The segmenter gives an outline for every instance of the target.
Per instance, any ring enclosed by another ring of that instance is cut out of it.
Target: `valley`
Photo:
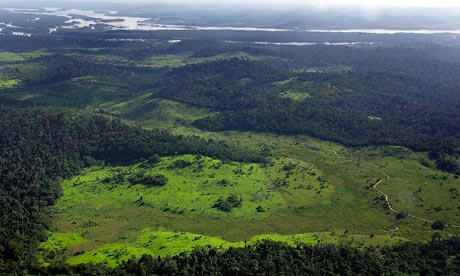
[[[454,271],[458,265],[457,240],[460,234],[460,124],[458,88],[460,84],[457,31],[368,29],[321,29],[306,31],[259,24],[248,28],[218,23],[206,26],[188,25],[191,18],[184,18],[182,25],[165,16],[169,23],[154,23],[142,14],[97,10],[63,9],[7,10],[1,11],[16,20],[9,24],[31,32],[31,36],[14,35],[8,29],[0,34],[0,174],[0,218],[0,272],[17,269],[17,275],[56,275],[97,269],[82,275],[105,275],[115,271],[122,275],[146,262],[159,271],[172,262],[171,271],[180,271],[179,262],[194,262],[195,256],[230,256],[239,262],[252,253],[270,259],[261,265],[273,265],[271,255],[257,250],[298,255],[336,269],[314,254],[356,256],[374,263],[382,275],[401,270],[410,275],[420,272],[413,263],[399,266],[394,260],[411,262],[411,258],[399,258],[399,251],[419,259],[428,248],[442,259],[436,264]],[[37,11],[44,19],[30,21]],[[231,262],[227,272],[236,269]]]
[[[404,241],[428,241],[436,231],[431,228],[433,220],[440,220],[447,224],[444,235],[458,235],[460,229],[449,226],[460,223],[458,199],[450,199],[450,189],[460,185],[453,175],[442,173],[419,164],[424,155],[399,147],[370,148],[357,150],[303,136],[292,137],[252,133],[251,132],[200,133],[206,139],[223,140],[235,146],[256,149],[269,148],[272,156],[268,165],[230,163],[226,164],[205,157],[183,156],[168,158],[153,166],[141,163],[132,167],[91,168],[63,184],[64,195],[57,204],[58,211],[55,231],[47,242],[42,244],[43,256],[67,256],[69,263],[93,262],[97,260],[112,266],[135,255],[149,254],[167,256],[189,251],[193,248],[211,246],[218,248],[239,247],[264,239],[268,239],[296,244],[348,243],[354,246],[389,245]],[[128,182],[109,182],[105,180],[121,174],[126,180],[138,170],[163,174],[169,179],[165,186],[147,188],[142,185],[132,185]],[[219,198],[232,194],[240,196],[243,204],[226,213],[212,207]],[[380,183],[379,189],[388,194],[394,209],[410,214],[403,218],[397,218],[397,212],[390,212],[384,199],[373,188],[375,183]],[[197,134],[199,130],[169,126],[175,134]],[[171,169],[171,164],[178,160],[190,161],[191,166],[183,169]],[[391,173],[391,178],[385,179],[379,170]],[[432,221],[428,222],[413,218],[413,214]],[[154,237],[146,243],[145,236]]]

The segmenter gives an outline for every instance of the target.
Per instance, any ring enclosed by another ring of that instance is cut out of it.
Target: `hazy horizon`
[[[259,0],[251,1],[233,0],[214,1],[204,0],[187,1],[181,0],[98,0],[92,1],[84,0],[12,1],[6,0],[0,4],[4,8],[17,8],[21,9],[51,7],[62,8],[67,10],[76,9],[98,11],[117,10],[119,16],[155,18],[160,21],[150,22],[155,30],[161,27],[154,24],[167,24],[165,28],[180,29],[199,26],[209,27],[218,29],[227,28],[264,28],[286,30],[340,30],[344,29],[361,32],[365,29],[376,30],[417,30],[423,32],[427,30],[460,30],[460,2],[450,1],[397,1],[393,0],[385,1],[379,0],[371,3],[355,0],[325,0],[319,3],[309,0],[305,1],[291,0],[284,1],[276,0],[263,1]],[[81,18],[75,25],[87,26],[101,24],[106,26],[111,24],[104,22],[98,22]],[[143,24],[133,23],[130,27],[137,29],[150,29]],[[63,15],[71,19],[71,15],[59,11],[52,15]],[[50,26],[50,33],[55,30],[57,26]],[[450,5],[456,8],[445,8]],[[180,25],[189,25],[185,27]]]
[[[97,4],[151,4],[182,5],[191,6],[195,5],[216,6],[257,6],[261,7],[266,6],[288,7],[293,6],[312,6],[318,8],[323,8],[344,7],[344,6],[368,9],[389,8],[460,8],[460,1],[448,0],[444,1],[426,0],[408,0],[404,1],[392,0],[377,0],[373,1],[351,0],[324,0],[320,2],[311,0],[255,0],[251,1],[237,0],[223,0],[219,1],[199,0],[113,0],[95,0],[97,1],[82,0],[78,1],[74,0],[52,0],[50,1],[4,1],[4,3],[17,3],[32,4],[45,3],[50,5],[62,3],[79,4],[86,4],[90,3]]]

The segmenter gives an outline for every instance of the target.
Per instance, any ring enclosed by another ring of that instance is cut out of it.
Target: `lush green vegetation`
[[[14,80],[0,80],[0,89],[10,88],[14,87],[20,83],[20,81],[16,79],[12,79]]]
[[[352,146],[383,145],[401,145],[415,150],[432,151],[430,158],[437,161],[437,168],[459,174],[457,159],[459,124],[457,113],[458,60],[453,49],[442,46],[423,45],[399,47],[326,47],[322,46],[288,47],[189,41],[173,44],[144,41],[133,42],[84,40],[87,47],[70,47],[75,41],[69,39],[67,47],[50,46],[43,41],[27,53],[15,53],[29,58],[1,63],[1,73],[3,77],[1,96],[51,104],[98,108],[132,120],[155,121],[158,116],[162,116],[159,121],[169,120],[180,125],[193,123],[204,130],[238,130],[272,132],[280,134],[306,134]],[[191,105],[198,113],[172,118],[171,114],[164,114],[165,99]],[[8,56],[16,44],[26,42],[13,40],[2,45]],[[45,55],[35,50],[45,46],[50,48]]]
[[[85,166],[107,163],[120,164],[150,159],[156,155],[160,156],[189,153],[201,154],[218,157],[224,160],[251,159],[261,161],[262,156],[256,154],[252,156],[246,151],[239,151],[219,142],[207,141],[197,137],[176,137],[164,131],[144,130],[138,127],[130,126],[116,119],[100,115],[94,115],[79,111],[57,108],[20,108],[12,107],[10,102],[3,102],[1,109],[1,160],[1,218],[0,254],[2,262],[7,260],[21,264],[34,260],[35,248],[40,240],[44,240],[44,231],[49,227],[51,210],[57,198],[61,195],[60,180],[76,174]],[[160,176],[152,176],[145,185],[165,184],[166,180]],[[7,262],[0,268],[5,269],[11,263]]]
[[[241,246],[244,240],[274,239],[287,242],[324,243],[349,243],[355,246],[392,244],[405,239],[421,241],[428,241],[438,230],[432,229],[431,224],[408,217],[399,220],[396,215],[389,213],[379,194],[370,188],[380,176],[365,165],[390,173],[393,178],[381,188],[390,194],[394,208],[430,219],[439,220],[449,224],[459,224],[458,209],[460,203],[454,199],[450,201],[450,188],[458,186],[458,181],[452,176],[423,166],[418,161],[424,156],[399,147],[388,147],[358,151],[351,151],[342,147],[300,137],[296,139],[251,134],[229,133],[226,138],[239,146],[257,144],[272,148],[272,155],[290,154],[293,158],[282,158],[265,167],[255,164],[240,165],[236,163],[216,166],[220,161],[192,155],[166,158],[152,166],[146,162],[126,167],[93,167],[63,184],[64,194],[57,206],[60,211],[56,219],[57,233],[67,234],[71,237],[76,234],[84,239],[80,244],[60,247],[58,251],[65,253],[51,256],[67,256],[69,263],[88,262],[95,253],[99,254],[99,261],[113,265],[134,255],[139,256],[148,248],[151,254],[164,256],[178,254],[181,243],[185,252],[198,245],[229,246]],[[147,172],[151,175],[164,174],[169,180],[165,186],[148,188],[141,184],[132,186],[127,179],[140,172]],[[227,213],[211,207],[222,197],[224,199],[233,194],[243,197],[242,205]],[[138,242],[143,235],[160,235],[164,232],[169,233],[168,243],[158,242],[152,248]],[[455,228],[448,227],[439,233],[446,236],[459,234]],[[117,258],[111,257],[103,258],[119,247],[125,248]],[[339,159],[329,151],[337,151],[343,159]],[[398,227],[398,231],[388,234],[387,230]],[[121,174],[123,180],[117,185],[115,181]],[[423,202],[429,208],[422,207],[418,202]],[[201,236],[199,243],[194,240],[196,236]],[[260,205],[265,212],[257,211]],[[45,250],[42,255],[51,255]],[[295,235],[300,232],[306,235]]]
[[[88,265],[57,267],[50,267],[36,272],[51,275],[189,275],[319,275],[388,275],[401,274],[405,275],[420,274],[431,274],[455,275],[460,267],[459,259],[460,242],[458,238],[442,241],[434,237],[430,243],[426,244],[407,243],[391,247],[358,249],[347,246],[324,245],[314,247],[300,244],[294,247],[286,244],[263,241],[253,246],[249,244],[243,248],[230,248],[224,252],[211,248],[202,248],[194,250],[190,255],[182,254],[173,257],[161,258],[155,258],[149,255],[145,255],[137,259],[133,258],[114,269]]]
[[[123,41],[96,39],[84,33],[74,36],[70,30],[62,39],[39,37],[29,40],[5,36],[0,45],[0,139],[0,198],[0,270],[42,274],[137,274],[141,268],[149,273],[170,274],[193,274],[205,268],[208,274],[228,274],[238,268],[243,275],[270,271],[274,274],[335,273],[340,270],[351,274],[440,273],[448,274],[458,268],[458,240],[439,241],[459,234],[460,217],[459,139],[458,48],[427,44],[391,46],[308,46],[254,45],[188,39],[174,44],[157,41]],[[397,213],[389,212],[384,196],[372,188],[380,180],[384,180],[379,186],[388,196]],[[385,246],[408,240],[422,243],[370,249],[366,246]],[[263,259],[265,255],[280,259],[279,264]],[[341,260],[329,264],[318,256]],[[372,263],[372,267],[359,265],[364,258]],[[265,240],[284,241],[287,245],[258,241]],[[100,265],[72,266],[92,262]],[[348,246],[321,246],[332,243]],[[320,246],[311,248],[300,243]],[[217,37],[228,35],[218,32]]]

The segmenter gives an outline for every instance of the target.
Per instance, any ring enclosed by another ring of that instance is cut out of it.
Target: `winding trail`
[[[400,213],[394,209],[391,205],[388,194],[387,194],[378,188],[378,186],[386,180],[392,179],[391,178],[391,176],[385,173],[374,169],[366,165],[360,165],[370,170],[378,173],[383,175],[384,177],[384,179],[379,180],[373,185],[373,189],[375,190],[384,196],[385,200],[389,210],[394,213]]]
[[[398,213],[400,212],[393,208],[390,201],[390,196],[377,187],[381,184],[386,180],[390,180],[391,176],[384,172],[375,169],[367,165],[359,164],[363,167],[371,171],[375,172],[384,176],[384,178],[379,180],[373,185],[373,189],[384,196],[386,204],[389,210],[393,213]],[[407,213],[407,216],[418,220],[426,222],[432,223],[435,221],[425,218],[409,213]],[[337,151],[333,150],[329,150],[337,159],[341,160],[345,160],[352,161],[352,159],[346,159],[339,155]],[[323,148],[303,142],[297,142],[297,145],[304,145],[318,149],[324,151],[324,148]],[[293,141],[287,139],[279,138],[277,142],[281,142],[293,143]],[[445,226],[455,228],[460,228],[460,225],[454,225],[446,223]],[[227,139],[230,140],[240,140],[238,141],[246,140],[250,140],[250,138],[245,138],[241,139]],[[266,142],[269,140],[265,140],[261,142]]]
[[[390,199],[388,195],[380,189],[377,187],[381,184],[386,180],[392,179],[391,178],[391,176],[384,172],[374,169],[367,165],[360,165],[372,171],[380,174],[384,176],[384,178],[379,180],[373,185],[373,189],[384,196],[387,206],[390,211],[394,213],[399,213],[399,211],[395,210],[392,206],[390,202]],[[432,220],[417,216],[413,214],[407,212],[407,216],[412,218],[426,222],[433,223],[434,221]],[[343,159],[337,152],[332,150],[332,154],[336,156],[339,159],[343,160]],[[445,224],[448,226],[454,228],[460,228],[460,225]]]

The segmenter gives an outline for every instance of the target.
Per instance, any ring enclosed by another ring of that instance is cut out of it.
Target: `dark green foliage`
[[[407,217],[407,213],[403,212],[399,212],[396,216],[396,220],[397,218],[398,220],[403,219]]]
[[[201,120],[195,124],[199,127],[211,130],[222,130],[231,129],[265,131],[286,134],[300,134],[304,133],[354,146],[389,144],[399,144],[418,150],[425,150],[440,146],[444,148],[448,145],[454,146],[458,144],[455,139],[460,131],[458,127],[459,123],[459,117],[455,115],[455,107],[452,103],[444,105],[442,109],[432,104],[432,100],[425,97],[434,94],[423,87],[418,87],[411,78],[398,77],[390,74],[374,73],[349,73],[343,74],[332,73],[328,74],[306,74],[299,76],[299,80],[317,83],[331,83],[335,90],[319,93],[311,91],[312,97],[303,102],[295,102],[289,99],[276,98],[267,93],[249,98],[250,103],[244,105],[238,104],[238,108],[226,110],[232,104],[228,102],[220,108],[225,111],[214,117]],[[367,117],[377,113],[381,120],[372,120]],[[444,141],[439,137],[453,137]],[[232,98],[236,105],[237,98]]]
[[[161,174],[153,175],[148,175],[139,173],[134,176],[129,178],[129,182],[132,184],[140,184],[144,185],[148,187],[158,187],[166,185],[168,181],[168,178]]]
[[[104,40],[109,37],[146,37],[138,32],[99,33],[102,39],[92,39],[90,34],[68,31],[63,39],[38,37],[33,40],[15,37],[2,39],[0,47],[6,51],[16,51],[28,49],[48,49],[53,54],[24,62],[42,66],[46,69],[25,73],[9,67],[3,73],[12,78],[21,79],[28,90],[39,91],[36,100],[75,106],[89,106],[97,99],[104,102],[124,101],[153,90],[151,98],[165,98],[218,111],[217,115],[196,121],[195,126],[207,130],[245,130],[291,134],[306,134],[351,146],[388,145],[401,145],[416,150],[435,152],[436,168],[460,174],[459,149],[460,117],[457,111],[460,101],[457,91],[460,84],[458,46],[444,46],[425,42],[435,37],[438,43],[448,38],[441,36],[414,36],[408,35],[388,36],[345,34],[282,33],[274,37],[264,33],[245,34],[229,32],[193,32],[170,32],[149,34],[159,38],[166,38],[175,35],[182,37],[200,37],[206,40],[185,40],[174,45],[160,44],[149,41],[125,43]],[[241,52],[259,57],[262,61],[254,61],[242,58],[222,59],[168,70],[117,62],[111,59],[103,60],[93,59],[92,55],[108,55],[140,61],[144,58],[161,54],[192,53],[197,57],[210,57],[217,54]],[[346,47],[320,46],[290,47],[221,43],[228,37],[237,36],[245,42],[260,38],[264,41],[289,39],[297,41],[300,37],[308,41],[331,41],[368,38],[374,40],[391,42],[392,46]],[[84,98],[80,92],[68,92],[65,83],[74,79],[88,76],[116,88],[111,93],[91,94]],[[122,114],[127,118],[145,118],[146,114],[158,107],[155,102],[148,102]],[[306,101],[298,102],[279,96],[288,90],[311,95]],[[289,69],[312,69],[318,69],[318,72],[289,71]],[[84,47],[101,48],[100,52],[92,52]],[[416,39],[417,43],[399,44]],[[280,85],[273,82],[291,80]]]
[[[446,171],[457,174],[460,173],[460,168],[459,163],[452,159],[450,156],[443,155],[436,159],[436,169]]]
[[[146,161],[140,165],[140,167],[145,169],[149,169],[153,167],[162,160],[160,158],[157,154],[151,157]]]
[[[168,178],[161,174],[157,174],[157,175],[147,177],[144,181],[143,183],[149,187],[154,186],[163,186],[167,184],[168,180]]]
[[[225,186],[230,185],[230,181],[226,179],[222,179],[222,180],[217,181],[217,184],[223,186]]]
[[[126,180],[125,179],[123,175],[118,173],[114,175],[103,179],[102,182],[105,183],[112,183],[117,184],[122,183]]]
[[[443,230],[446,226],[446,224],[444,222],[440,221],[434,221],[431,226],[432,229],[437,230]]]
[[[225,212],[229,212],[234,208],[241,206],[242,202],[242,198],[240,198],[236,195],[230,195],[225,199],[221,197],[218,200],[213,206],[213,208],[215,208]]]
[[[282,179],[278,178],[272,182],[272,185],[277,188],[282,187],[287,187],[289,184],[287,180],[286,179]]]
[[[300,245],[293,247],[285,244],[267,241],[263,241],[253,246],[247,246],[243,248],[231,248],[225,251],[219,251],[213,248],[202,248],[196,249],[190,254],[182,254],[178,256],[163,258],[145,255],[138,259],[133,258],[114,269],[90,265],[67,266],[43,268],[36,274],[47,275],[143,275],[264,275],[457,275],[460,268],[459,254],[460,250],[460,238],[453,238],[449,240],[442,240],[436,239],[427,244],[406,243],[392,247],[368,248],[354,248],[344,245],[337,246],[333,245],[310,246],[306,245]]]
[[[264,85],[273,81],[282,80],[290,76],[285,72],[263,63],[234,58],[230,60],[221,60],[193,65],[189,65],[179,69],[174,70],[166,76],[166,80],[160,84],[163,90],[159,93],[154,95],[183,102],[194,105],[222,110],[230,110],[249,108],[255,108],[258,103],[258,99],[265,97],[268,91],[263,89]]]
[[[151,98],[165,98],[213,110],[217,115],[196,121],[195,126],[207,130],[244,130],[290,134],[306,134],[352,146],[385,145],[402,145],[417,150],[429,151],[438,169],[460,174],[460,121],[458,88],[460,84],[458,46],[441,46],[446,37],[436,36],[437,45],[430,43],[434,37],[402,35],[393,36],[342,34],[281,33],[276,36],[263,32],[124,32],[99,32],[96,40],[91,33],[67,30],[58,36],[29,38],[4,36],[0,40],[0,50],[17,52],[46,49],[51,55],[32,59],[23,63],[3,63],[5,77],[22,80],[21,89],[5,89],[0,92],[9,97],[34,93],[34,100],[83,107],[91,106],[95,101],[94,94],[84,97],[77,88],[73,95],[67,84],[75,80],[88,77],[98,83],[108,83],[117,89],[98,98],[101,102],[121,102],[146,93],[152,93]],[[370,275],[418,274],[425,275],[457,275],[459,270],[459,239],[441,242],[437,238],[430,244],[406,244],[390,248],[355,249],[344,246],[294,247],[266,242],[256,246],[219,252],[213,249],[196,250],[193,254],[161,259],[145,256],[138,260],[133,259],[116,269],[87,265],[43,268],[33,272],[35,248],[49,226],[54,204],[60,193],[59,179],[72,176],[84,167],[96,164],[125,164],[144,161],[145,167],[156,164],[161,156],[191,153],[225,160],[261,162],[265,156],[230,147],[226,143],[194,137],[175,136],[163,130],[146,130],[109,117],[56,108],[28,108],[26,103],[12,103],[27,108],[10,108],[11,101],[1,101],[0,114],[0,274],[25,275],[32,269],[32,274],[47,275],[198,275],[325,275],[329,274]],[[158,54],[177,54],[194,52],[193,57],[205,57],[238,51],[256,55],[265,61],[252,61],[241,58],[208,62],[170,70],[98,60],[91,55],[112,55],[136,61]],[[391,46],[347,47],[320,46],[302,47],[258,46],[217,42],[238,38],[244,41],[342,41],[360,41],[364,36],[370,41],[391,42]],[[160,45],[151,41],[126,43],[106,40],[110,38],[142,37],[167,39],[171,37],[200,37],[172,45]],[[167,179],[160,175],[140,175],[130,181],[151,186],[166,185]],[[232,195],[215,203],[214,208],[228,212],[241,205],[241,198]],[[154,102],[148,102],[123,116],[131,119],[140,117],[159,106]],[[309,94],[309,98],[301,103],[279,96],[291,90]],[[123,175],[114,175],[101,181],[109,183],[118,183],[126,181]],[[180,160],[170,168],[184,168],[192,165],[190,161]],[[273,183],[276,188],[288,185],[286,180],[276,179]],[[431,227],[440,231],[446,225],[438,220]],[[315,74],[288,69],[320,69]],[[288,172],[296,168],[289,164],[282,168]],[[84,47],[102,48],[97,53]],[[409,45],[399,43],[409,40],[415,42]],[[28,66],[41,69],[27,71]],[[451,190],[451,201],[457,194]],[[403,219],[405,214],[398,214],[397,219]],[[141,196],[136,204],[144,204]],[[283,85],[273,83],[287,80]]]
[[[12,102],[4,102],[0,108],[0,189],[0,259],[9,264],[21,264],[33,261],[37,243],[45,239],[45,231],[49,226],[53,206],[61,192],[59,180],[76,174],[86,165],[90,165],[98,160],[108,163],[123,164],[148,160],[155,162],[161,156],[190,153],[207,155],[225,160],[243,159],[253,161],[262,160],[261,156],[234,149],[220,142],[209,141],[196,137],[175,136],[160,130],[147,130],[128,125],[117,119],[78,111],[55,108],[19,108],[11,107]],[[140,177],[138,182],[150,186],[161,186],[166,184],[167,180],[163,175],[148,176]],[[123,175],[117,175],[101,181],[118,183],[124,181]]]
[[[147,161],[147,163],[151,165],[159,163],[161,160],[159,156],[160,155],[154,155],[150,157]]]
[[[285,164],[282,168],[284,171],[289,172],[293,170],[297,167],[297,165],[293,163],[287,163],[289,164]]]
[[[175,161],[167,168],[172,169],[182,169],[188,167],[189,167],[193,164],[191,162],[186,160],[179,159]]]
[[[256,209],[257,212],[265,212],[265,209],[263,207],[259,205]]]
[[[222,113],[194,122],[197,127],[208,130],[232,130],[272,132],[282,134],[306,134],[352,146],[383,145],[393,144],[402,145],[415,150],[432,150],[439,153],[437,157],[437,168],[454,173],[459,173],[458,160],[449,156],[458,155],[460,118],[457,111],[458,98],[446,103],[443,92],[437,87],[428,86],[421,87],[411,78],[379,73],[339,73],[330,74],[303,74],[298,79],[319,84],[326,82],[333,85],[334,89],[328,92],[307,91],[312,95],[308,100],[301,102],[271,96],[275,88],[266,87],[265,94],[256,93],[244,98],[247,102],[242,102],[243,97],[230,98],[218,108]],[[374,120],[368,116],[378,114],[380,119]],[[194,102],[199,101],[200,94],[194,94]],[[433,106],[433,98],[437,99],[437,104]],[[210,107],[205,101],[200,105]]]

